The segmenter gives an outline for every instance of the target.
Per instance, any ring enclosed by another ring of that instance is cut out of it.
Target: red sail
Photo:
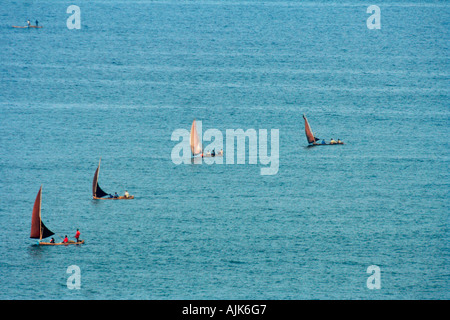
[[[31,229],[30,238],[35,238],[39,239],[40,237],[40,232],[41,220],[40,216],[41,206],[41,197],[42,185],[37,195],[34,205],[32,214]]]
[[[313,143],[317,140],[314,136],[307,119],[304,114],[303,117],[305,121],[305,131],[308,142],[309,143]]]
[[[30,238],[42,239],[50,236],[55,234],[51,231],[42,223],[41,218],[41,198],[42,186],[41,186],[37,195],[34,205],[32,215],[31,227]]]

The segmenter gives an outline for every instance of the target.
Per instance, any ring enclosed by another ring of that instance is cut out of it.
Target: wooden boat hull
[[[115,198],[114,197],[110,198],[105,198],[93,197],[93,200],[129,200],[134,199],[134,196],[132,195],[128,197],[122,196]]]
[[[70,245],[79,245],[84,243],[84,240],[78,241],[80,242],[74,242],[76,241],[69,240],[69,242],[65,243],[56,243],[44,242],[40,241],[39,244],[39,245],[48,246],[65,245],[65,246]]]
[[[306,146],[309,147],[324,146],[331,146],[340,145],[344,145],[344,143],[338,143],[340,144],[335,143],[337,144],[313,144]]]
[[[210,154],[203,155],[204,159],[206,157],[223,157],[223,153],[219,153],[221,154],[215,154],[214,156]]]
[[[202,158],[217,157],[223,157],[223,153],[219,153],[221,154],[216,154],[213,156],[210,154],[197,155],[190,157],[193,159]]]
[[[41,26],[11,26],[14,28],[44,28]]]

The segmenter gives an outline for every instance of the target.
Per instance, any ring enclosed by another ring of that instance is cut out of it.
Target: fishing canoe
[[[307,148],[319,146],[329,146],[340,145],[344,145],[344,143],[337,143],[333,144],[328,143],[324,144],[311,144],[305,147],[307,147]]]
[[[41,216],[42,191],[42,186],[41,186],[36,197],[35,202],[33,207],[32,216],[30,238],[39,239],[38,245],[60,245],[79,244],[83,244],[85,240],[78,241],[78,242],[70,240],[66,243],[53,243],[42,241],[42,240],[55,234],[47,228],[42,221]]]
[[[205,155],[204,153],[203,157],[223,157],[223,152],[219,152],[219,153],[214,154],[216,155],[212,155],[208,153]]]
[[[78,241],[78,242],[70,240],[66,243],[53,243],[40,241],[39,244],[39,245],[48,246],[65,245],[77,245],[84,244],[84,240]]]
[[[94,175],[92,187],[92,192],[93,200],[127,200],[134,199],[134,195],[129,195],[128,197],[124,196],[114,197],[111,195],[103,191],[100,187],[98,183],[99,171],[100,169],[101,159],[100,157],[99,163]]]
[[[344,144],[343,142],[337,143],[332,143],[334,144],[328,143],[323,144],[321,143],[317,143],[315,142],[321,140],[315,136],[307,119],[305,115],[303,115],[303,116],[305,123],[305,133],[309,144],[307,147],[326,146],[342,145]]]
[[[14,28],[43,28],[43,26],[11,26]]]
[[[127,200],[134,199],[134,197],[135,196],[131,195],[127,197],[123,196],[115,197],[117,198],[111,197],[113,198],[109,197],[102,198],[100,197],[93,197],[94,200]]]
[[[191,126],[190,137],[191,159],[201,158],[212,157],[222,157],[223,155],[223,150],[222,152],[218,152],[214,155],[210,155],[212,154],[210,153],[203,154],[203,148],[198,134],[196,120],[194,119],[192,124]]]

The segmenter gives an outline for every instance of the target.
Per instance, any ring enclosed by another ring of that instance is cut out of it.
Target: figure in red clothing
[[[78,228],[75,235],[76,242],[79,242],[79,237],[81,233],[80,232]]]
[[[68,239],[67,235],[66,235],[63,241],[63,243],[68,243],[69,240]]]

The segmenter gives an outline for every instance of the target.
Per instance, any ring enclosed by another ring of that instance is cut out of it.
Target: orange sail
[[[305,121],[305,132],[308,142],[309,143],[313,143],[320,139],[315,138],[308,121],[304,114],[303,117]]]
[[[192,155],[194,156],[202,153],[202,147],[197,131],[196,120],[194,120],[191,127],[190,138],[190,144]]]
[[[41,186],[37,195],[34,205],[32,214],[31,229],[30,238],[41,239],[48,237],[54,234],[54,233],[49,230],[42,222],[41,217],[41,202],[42,186]]]

